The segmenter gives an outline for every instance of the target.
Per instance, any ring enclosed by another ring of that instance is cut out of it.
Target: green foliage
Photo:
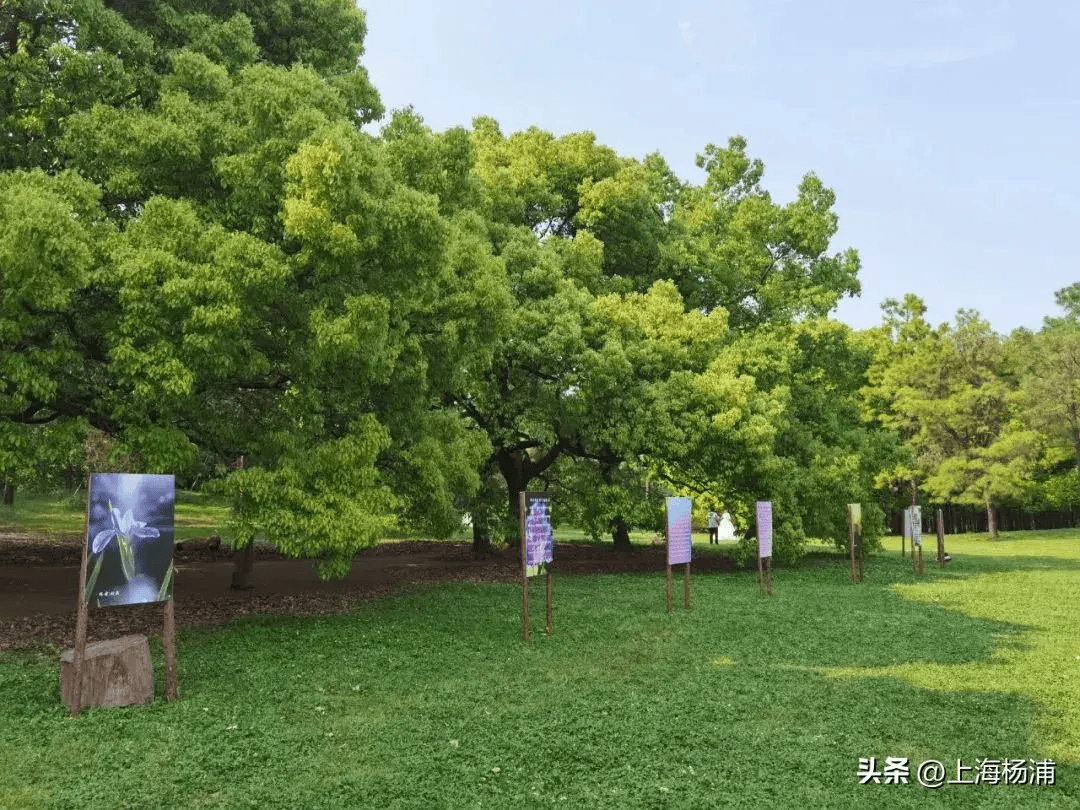
[[[344,577],[350,569],[355,551],[375,544],[381,537],[396,501],[374,465],[379,453],[388,446],[389,436],[370,416],[350,426],[348,433],[340,439],[312,444],[299,442],[291,435],[279,437],[285,447],[273,469],[255,467],[238,471],[229,478],[228,487],[238,503],[229,525],[237,549],[249,545],[259,534],[285,554],[315,559],[318,576],[326,579]]]
[[[836,515],[818,518],[827,490],[854,467],[858,482],[847,486],[865,496],[876,467],[872,459],[860,466],[857,455],[881,436],[860,426],[853,396],[863,379],[857,363],[814,401],[791,409],[790,381],[804,371],[793,358],[812,351],[782,329],[807,314],[823,317],[843,295],[856,291],[856,254],[824,255],[836,225],[833,194],[811,175],[804,180],[795,204],[777,207],[759,186],[763,167],[746,156],[746,141],[734,138],[726,151],[710,147],[700,163],[710,176],[702,187],[680,184],[657,154],[640,161],[619,158],[587,132],[557,138],[534,128],[506,138],[491,119],[476,119],[472,136],[496,253],[504,259],[516,302],[507,336],[496,351],[491,373],[458,402],[492,442],[491,464],[503,474],[511,497],[538,475],[567,487],[568,510],[599,533],[617,517],[653,525],[652,508],[638,502],[646,474],[679,490],[726,502],[744,526],[756,498],[785,499],[777,519],[791,523],[778,533],[780,553],[793,559],[805,537],[800,522],[810,520],[816,529],[842,521],[843,502],[826,506]],[[816,443],[781,460],[777,443],[799,431],[816,436]],[[824,467],[836,468],[805,487],[802,466]],[[824,412],[839,407],[843,413],[815,429]],[[566,455],[572,458],[549,476],[548,467]],[[814,399],[810,381],[800,393]]]
[[[790,205],[778,206],[761,186],[764,169],[740,136],[703,152],[704,183],[684,185],[656,153],[640,160],[620,156],[587,131],[558,137],[534,127],[505,137],[491,118],[436,134],[411,107],[395,112],[375,138],[360,127],[382,116],[382,105],[360,62],[367,22],[350,0],[148,3],[26,0],[0,9],[0,124],[10,136],[0,148],[0,350],[0,475],[26,482],[49,466],[37,425],[73,426],[63,454],[72,470],[80,436],[93,429],[108,439],[115,463],[196,478],[246,464],[224,487],[245,494],[236,529],[241,545],[260,534],[280,539],[287,553],[317,555],[329,573],[386,527],[443,534],[457,528],[462,511],[509,537],[516,533],[513,516],[494,513],[558,462],[571,507],[593,532],[614,522],[653,526],[657,504],[638,498],[645,477],[681,492],[724,500],[744,525],[754,499],[776,500],[778,556],[795,559],[807,532],[846,538],[838,495],[863,500],[884,440],[856,419],[852,399],[866,367],[845,334],[824,320],[842,296],[857,292],[858,255],[827,253],[837,226],[834,192],[808,173]],[[332,471],[331,456],[357,468]]]
[[[1019,420],[1017,385],[1002,339],[973,311],[959,310],[953,329],[946,324],[932,330],[923,318],[925,307],[915,296],[908,296],[902,305],[890,300],[885,303],[886,322],[869,341],[876,344],[875,364],[870,373],[871,385],[864,390],[869,413],[898,432],[911,454],[878,481],[922,480],[932,495],[946,501],[983,505],[989,510],[996,500],[1021,497],[1041,450],[1039,436]]]

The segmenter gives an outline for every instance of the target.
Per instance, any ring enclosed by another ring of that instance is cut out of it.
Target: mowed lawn
[[[24,493],[20,490],[16,494],[13,505],[0,505],[0,531],[28,534],[45,539],[78,539],[84,537],[87,500],[85,489],[62,499],[50,494]],[[174,535],[176,541],[218,534],[228,539],[227,534],[223,534],[223,527],[230,511],[229,500],[223,497],[178,489],[175,502]]]
[[[555,633],[543,634],[543,583],[532,585],[534,636],[528,647],[521,641],[520,586],[466,582],[413,589],[398,597],[358,605],[352,614],[317,618],[251,617],[223,629],[179,633],[180,702],[87,712],[69,720],[58,696],[58,650],[46,646],[0,656],[0,807],[114,808],[127,807],[823,807],[1080,808],[1080,531],[1010,533],[997,543],[973,536],[948,538],[954,562],[942,570],[928,557],[922,578],[900,556],[898,539],[868,561],[865,583],[851,585],[843,557],[822,547],[795,570],[775,569],[773,598],[759,597],[755,572],[693,576],[693,611],[682,611],[680,581],[674,613],[664,611],[664,574],[555,577]],[[951,784],[928,790],[915,779],[918,764],[935,759],[947,767],[946,780],[972,781],[980,760],[1054,761],[1055,785]],[[907,757],[911,768],[908,784],[859,784],[859,759]],[[162,672],[159,642],[154,647],[159,680]]]

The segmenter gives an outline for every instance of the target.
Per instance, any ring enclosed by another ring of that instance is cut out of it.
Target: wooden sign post
[[[551,494],[544,492],[520,492],[519,497],[521,536],[521,551],[523,583],[522,598],[522,630],[524,642],[528,643],[530,632],[529,599],[529,578],[543,572],[546,577],[546,632],[549,636],[553,631],[553,592],[551,564],[553,560],[553,535],[550,518]]]
[[[172,559],[175,488],[174,476],[152,475],[101,474],[88,476],[88,493],[79,579],[75,645],[71,653],[71,670],[65,670],[66,654],[61,657],[62,692],[72,718],[80,713],[84,705],[124,705],[145,700],[141,696],[124,694],[125,685],[138,692],[146,685],[145,701],[153,699],[153,678],[145,637],[128,636],[115,642],[93,644],[90,694],[86,695],[88,604],[94,598],[99,606],[164,602],[163,640],[166,674],[165,697],[169,700],[179,699],[176,666],[176,635],[173,596],[175,569]],[[146,549],[167,544],[164,554],[149,555]],[[112,668],[125,675],[115,684],[110,681]],[[111,667],[101,664],[114,656],[118,656]],[[94,568],[90,570],[90,555],[95,556]],[[108,554],[112,565],[104,566]]]
[[[861,504],[847,504],[849,527],[850,575],[852,583],[861,582],[864,578]]]
[[[758,544],[758,569],[759,595],[773,596],[771,570],[772,544],[772,502],[756,502],[756,509]]]
[[[668,612],[672,612],[673,590],[672,565],[685,565],[684,578],[684,608],[690,611],[690,563],[692,551],[691,499],[686,497],[670,497],[666,499],[668,523],[666,594],[666,607]]]
[[[918,575],[923,573],[922,553],[921,532],[922,534],[921,511],[921,507],[916,505],[907,508],[908,516],[907,523],[910,531],[913,568],[914,573]]]
[[[943,566],[947,563],[944,545],[944,522],[942,508],[937,508],[936,513],[937,552],[937,561],[939,566]]]

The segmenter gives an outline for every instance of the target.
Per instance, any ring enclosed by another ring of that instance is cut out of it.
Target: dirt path
[[[231,557],[217,552],[204,543],[185,543],[175,554],[174,609],[179,627],[212,627],[251,613],[307,615],[348,610],[356,601],[391,595],[409,583],[431,583],[449,580],[520,581],[520,552],[506,550],[477,558],[467,543],[410,541],[384,544],[357,554],[351,573],[345,579],[326,582],[318,580],[309,561],[285,559],[271,549],[257,549],[252,591],[231,591]],[[23,646],[35,640],[67,647],[73,645],[81,548],[76,541],[59,543],[9,536],[0,538],[0,649]],[[665,568],[665,551],[659,548],[641,549],[629,554],[614,553],[610,545],[555,544],[555,576],[597,573],[655,572],[661,576]],[[160,604],[90,609],[88,640],[93,641],[133,633],[159,636],[163,622]],[[697,572],[732,570],[728,558],[720,556],[701,556],[692,567]]]

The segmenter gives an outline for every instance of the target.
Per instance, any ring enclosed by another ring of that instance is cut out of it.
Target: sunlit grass
[[[542,633],[543,582],[532,584],[534,636],[527,647],[520,637],[520,587],[493,583],[450,583],[359,606],[349,615],[319,618],[251,617],[214,631],[184,631],[180,636],[181,702],[91,712],[67,721],[59,697],[56,649],[0,654],[0,805],[53,807],[534,807],[564,804],[577,807],[1080,807],[1076,706],[1080,683],[1074,607],[1080,554],[1068,549],[1078,536],[1040,532],[1015,544],[950,537],[953,564],[916,576],[898,545],[868,559],[865,583],[851,585],[843,555],[818,552],[811,566],[774,570],[774,598],[759,597],[754,572],[693,576],[693,610],[665,613],[663,573],[555,578],[555,634]],[[1056,786],[980,786],[858,785],[858,759],[872,756],[973,764],[980,758],[1057,759]]]
[[[59,497],[51,494],[17,493],[13,506],[0,506],[0,532],[16,532],[50,540],[65,540],[78,539],[84,536],[86,513],[86,493],[84,489],[69,496]],[[228,536],[222,530],[230,510],[227,498],[186,491],[177,491],[175,507],[175,540],[181,540],[212,535]]]
[[[1020,695],[1033,701],[1039,708],[1033,734],[1033,745],[1057,760],[1080,762],[1080,531],[1072,529],[1007,533],[992,541],[984,534],[966,534],[946,537],[946,549],[954,558],[944,570],[934,570],[927,581],[893,585],[895,592],[906,598],[936,605],[971,617],[1006,621],[1018,627],[1020,632],[1001,638],[989,660],[944,665],[925,662],[905,662],[879,668],[825,668],[820,671],[835,677],[897,677],[919,687],[949,692],[988,692]],[[924,550],[924,565],[936,568],[936,537]]]

